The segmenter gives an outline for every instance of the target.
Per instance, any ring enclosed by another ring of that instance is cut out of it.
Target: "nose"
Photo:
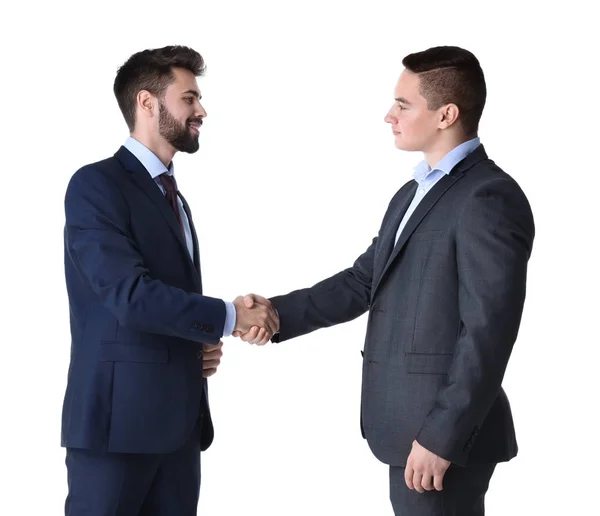
[[[200,102],[198,102],[197,108],[195,113],[195,117],[196,116],[200,118],[203,118],[207,116],[207,112],[206,111]]]
[[[390,108],[390,109],[384,118],[384,121],[391,124],[395,122],[394,121],[392,118],[392,108]]]

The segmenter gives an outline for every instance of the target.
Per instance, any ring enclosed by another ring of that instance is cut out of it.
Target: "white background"
[[[1,402],[0,515],[62,515],[66,486],[64,450],[59,447],[61,408],[69,359],[68,307],[63,275],[63,195],[69,178],[80,166],[113,155],[128,134],[111,90],[117,67],[136,51],[172,44],[188,44],[203,54],[209,70],[199,82],[208,114],[197,155],[176,155],[177,179],[192,208],[200,238],[205,294],[230,300],[251,291],[270,296],[310,285],[352,264],[376,233],[390,198],[411,176],[411,168],[422,156],[396,151],[385,117],[404,55],[443,43],[463,46],[478,55],[488,82],[488,101],[479,132],[490,156],[519,182],[531,201],[537,225],[523,325],[503,384],[512,402],[520,449],[518,458],[497,468],[486,502],[489,516],[598,514],[598,427],[593,424],[598,407],[598,208],[598,138],[597,33],[588,3],[573,1],[549,7],[546,2],[485,3],[463,2],[213,0],[202,2],[80,2],[38,2],[2,7],[2,203],[2,283],[0,390]],[[201,515],[390,515],[387,468],[373,457],[359,431],[360,355],[367,321],[363,318],[282,344],[257,348],[226,338],[224,361],[210,388],[216,439],[202,459]]]

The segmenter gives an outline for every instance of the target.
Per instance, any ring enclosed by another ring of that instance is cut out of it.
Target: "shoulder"
[[[83,166],[76,171],[70,178],[67,188],[67,192],[83,187],[90,186],[102,186],[107,187],[116,186],[121,178],[124,177],[125,170],[119,161],[114,157],[110,157],[103,160]]]
[[[111,205],[124,204],[122,182],[126,175],[126,171],[120,163],[114,156],[100,161],[86,165],[78,169],[71,177],[68,184],[65,195],[65,205],[81,203],[99,205]]]
[[[517,223],[531,235],[535,233],[532,210],[527,197],[515,179],[491,160],[487,159],[475,165],[465,173],[463,188],[463,197],[461,210],[459,214],[459,221],[465,222],[469,225],[488,222],[509,227],[507,220]]]
[[[506,172],[492,160],[488,158],[479,162],[465,172],[464,185],[469,195],[477,197],[488,195],[495,192],[506,195],[510,195],[524,202],[528,205],[527,197],[516,180],[511,175]]]

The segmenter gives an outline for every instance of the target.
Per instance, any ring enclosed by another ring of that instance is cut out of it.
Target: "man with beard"
[[[246,308],[241,297],[232,303],[202,295],[198,243],[189,206],[176,187],[172,159],[177,151],[193,153],[199,149],[199,130],[206,115],[196,79],[205,69],[201,55],[187,47],[173,46],[136,53],[118,70],[113,89],[131,135],[113,157],[81,168],[72,177],[65,196],[65,269],[71,324],[71,359],[62,417],[62,444],[65,448],[69,491],[65,505],[66,515],[196,515],[200,482],[200,451],[208,448],[214,436],[209,409],[206,378],[214,374],[221,358],[221,337],[259,325],[271,337],[278,329],[278,316],[268,307]]]

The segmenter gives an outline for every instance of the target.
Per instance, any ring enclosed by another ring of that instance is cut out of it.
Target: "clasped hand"
[[[236,311],[236,324],[234,329],[233,336],[239,337],[244,341],[252,344],[263,345],[267,343],[279,330],[279,318],[273,306],[269,300],[261,296],[250,294],[244,297],[239,296],[233,301]]]

